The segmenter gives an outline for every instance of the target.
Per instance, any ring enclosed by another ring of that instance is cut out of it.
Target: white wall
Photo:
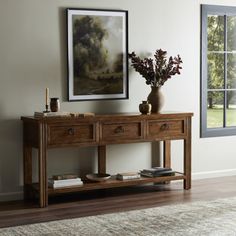
[[[200,84],[200,3],[236,5],[235,1],[220,0],[216,1],[192,0],[118,0],[89,0],[0,0],[0,152],[0,200],[12,199],[21,196],[22,190],[22,127],[20,116],[27,116],[44,109],[44,92],[46,87],[50,87],[50,97],[60,97],[62,110],[70,111],[104,113],[105,112],[137,112],[139,103],[146,98],[150,90],[138,73],[131,71],[129,80],[130,96],[129,100],[82,102],[67,102],[66,98],[67,88],[67,72],[66,25],[65,8],[72,7],[107,9],[124,9],[129,11],[129,51],[135,51],[139,53],[152,53],[159,48],[167,50],[170,56],[180,54],[184,62],[182,74],[171,79],[164,85],[163,90],[166,100],[164,110],[187,111],[194,112],[193,123],[193,148],[192,152],[193,178],[236,174],[236,151],[234,147],[236,137],[228,137],[199,139],[199,126],[200,108],[199,104]],[[121,145],[112,145],[107,148],[107,172],[114,174],[120,171],[138,170],[151,165],[151,144],[148,143]],[[48,174],[77,171],[82,174],[89,172],[96,171],[96,152],[94,148],[69,148],[57,150],[49,150]],[[173,168],[182,170],[182,145],[176,141],[172,146],[173,158]],[[36,163],[33,169],[37,170]]]

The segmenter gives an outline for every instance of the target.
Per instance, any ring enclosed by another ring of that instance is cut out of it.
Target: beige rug
[[[95,216],[72,219],[20,226],[0,229],[0,236],[36,236],[40,235],[55,236],[70,236],[74,235],[85,236],[164,236],[202,236],[206,235],[215,236],[236,236],[236,197],[232,198],[220,199],[213,201],[202,201],[200,202],[172,205],[133,211]]]

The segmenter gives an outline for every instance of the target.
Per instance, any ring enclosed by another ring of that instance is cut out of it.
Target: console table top
[[[83,119],[91,119],[91,120],[95,119],[114,118],[123,118],[121,119],[128,118],[147,119],[160,119],[173,118],[189,117],[193,116],[193,113],[191,112],[181,112],[167,111],[165,112],[157,113],[153,113],[146,115],[144,115],[140,113],[129,112],[123,113],[114,113],[96,114],[93,116],[88,116],[82,117],[78,116],[74,117],[70,116],[53,116],[37,117],[37,118],[33,116],[22,116],[21,119],[24,120],[50,120],[55,120],[60,119],[60,120]]]

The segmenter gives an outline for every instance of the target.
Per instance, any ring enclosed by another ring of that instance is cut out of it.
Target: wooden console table
[[[39,199],[39,203],[40,207],[46,207],[48,204],[48,196],[54,194],[118,187],[136,185],[151,182],[164,182],[174,180],[184,180],[184,189],[191,189],[191,121],[192,113],[167,113],[146,115],[132,114],[128,113],[124,114],[97,115],[93,117],[45,117],[41,118],[27,117],[22,117],[23,125],[23,149],[24,171],[24,199],[29,199],[36,195]],[[77,187],[57,189],[48,188],[47,167],[47,150],[51,148],[59,148],[75,146],[77,147],[86,146],[96,146],[98,153],[98,173],[106,173],[106,145],[127,143],[163,141],[163,151],[164,149],[163,162],[164,167],[171,167],[171,140],[178,140],[180,139],[184,140],[184,152],[183,165],[184,173],[178,173],[174,176],[170,176],[151,178],[142,177],[134,180],[120,180],[110,179],[104,182],[95,183],[89,182],[81,186]],[[38,149],[38,183],[32,183],[32,148]]]

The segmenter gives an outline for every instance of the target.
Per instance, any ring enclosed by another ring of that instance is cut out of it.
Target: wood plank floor
[[[180,203],[184,203],[202,200],[213,200],[219,198],[224,198],[236,196],[236,176],[232,176],[228,177],[224,177],[211,179],[198,180],[192,181],[192,190],[183,190],[182,186],[182,182],[167,184],[169,185],[154,185],[120,188],[86,192],[70,195],[57,197],[49,200],[50,204],[47,208],[39,208],[36,203],[24,203],[24,201],[6,202],[0,203],[0,228],[26,224],[73,218],[109,213],[160,206]]]

